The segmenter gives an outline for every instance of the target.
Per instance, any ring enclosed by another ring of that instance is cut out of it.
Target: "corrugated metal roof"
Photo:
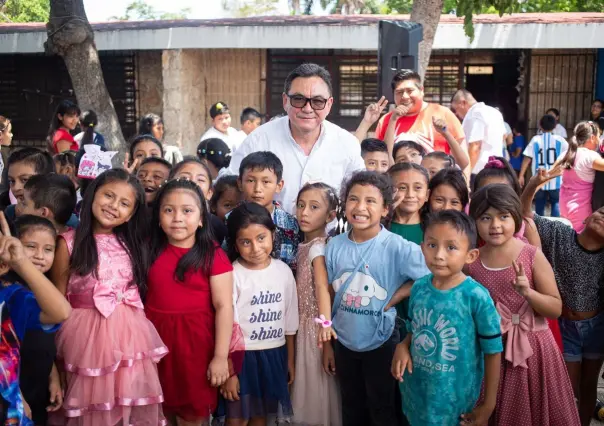
[[[95,23],[90,24],[96,32],[106,31],[176,28],[183,27],[251,26],[305,26],[310,25],[345,26],[373,25],[380,20],[408,20],[410,15],[337,15],[311,16],[302,15],[300,16],[274,16],[243,18],[234,18],[207,20],[170,20],[148,21],[122,21]],[[583,24],[604,23],[604,13],[529,13],[525,14],[515,14],[499,16],[494,14],[475,15],[473,20],[475,24]],[[46,31],[46,23],[1,23],[0,28],[0,33],[33,32]],[[441,15],[440,24],[463,24],[463,18],[459,18],[453,15]]]

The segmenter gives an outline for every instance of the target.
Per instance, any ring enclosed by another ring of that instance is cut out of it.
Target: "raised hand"
[[[5,264],[11,266],[27,258],[24,252],[22,244],[18,239],[11,236],[10,229],[5,216],[3,212],[0,212],[0,261]]]
[[[446,133],[447,129],[447,124],[445,120],[439,117],[433,116],[432,119],[432,123],[435,129],[439,134],[443,135]]]
[[[388,100],[383,95],[378,101],[369,105],[366,109],[363,120],[367,122],[372,124],[379,120],[382,113],[388,104]]]
[[[123,167],[129,174],[133,174],[139,164],[139,158],[135,158],[131,165],[129,165],[130,160],[130,156],[129,153],[126,153],[125,156]]]
[[[563,168],[559,163],[549,170],[549,171],[543,168],[539,168],[536,174],[531,177],[529,182],[539,187],[545,184],[550,180],[555,178],[561,176],[563,172]],[[521,186],[524,182],[524,179],[521,180]]]
[[[513,266],[516,273],[516,278],[512,282],[515,291],[519,293],[522,296],[526,298],[530,292],[531,288],[527,277],[526,276],[523,265],[515,262],[517,261],[513,261]]]

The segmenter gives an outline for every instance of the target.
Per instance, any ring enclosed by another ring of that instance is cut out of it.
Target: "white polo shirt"
[[[334,187],[338,194],[343,180],[356,171],[366,169],[361,155],[360,144],[353,134],[326,120],[321,124],[321,133],[310,154],[306,156],[302,149],[293,139],[289,125],[289,118],[285,116],[266,123],[259,127],[247,137],[233,155],[228,169],[224,174],[239,175],[239,168],[242,161],[248,154],[260,151],[270,151],[277,155],[283,164],[283,172],[284,188],[275,198],[286,212],[295,214],[295,206],[298,193],[302,186],[308,182],[316,182],[321,181]]]
[[[236,150],[243,141],[245,139],[245,135],[242,136],[239,131],[231,127],[229,127],[226,134],[219,131],[212,126],[204,133],[199,142],[212,138],[217,138],[222,140],[228,145],[231,150],[231,152],[235,152]]]
[[[505,128],[502,114],[496,109],[480,102],[473,105],[469,110],[464,119],[462,124],[468,145],[482,141],[482,146],[478,160],[472,171],[472,174],[477,174],[483,169],[490,156],[502,156],[504,147],[503,139],[505,134]]]

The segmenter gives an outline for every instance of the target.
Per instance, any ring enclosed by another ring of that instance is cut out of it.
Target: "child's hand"
[[[131,165],[129,165],[130,159],[129,153],[126,153],[123,165],[123,167],[129,174],[133,174],[139,164],[139,158],[135,158]]]
[[[401,117],[406,116],[409,110],[408,106],[400,105],[393,110],[392,118],[397,119]]]
[[[363,120],[367,122],[372,124],[376,122],[380,118],[381,114],[388,104],[388,100],[383,96],[375,103],[373,103],[368,106],[365,112]]]
[[[470,413],[462,414],[460,424],[462,426],[470,426],[468,425],[477,426],[481,426],[486,425],[491,415],[493,410],[488,408],[483,405],[480,405],[475,408]]]
[[[58,370],[54,364],[49,377],[49,382],[50,404],[46,410],[50,412],[56,411],[60,409],[63,403],[64,395],[63,390],[61,386],[61,379]]]
[[[323,368],[326,374],[333,376],[336,374],[335,357],[333,349],[331,342],[324,342],[322,355],[323,359]]]
[[[445,120],[439,117],[433,116],[432,119],[432,123],[435,129],[439,134],[444,135],[447,131],[447,124]]]
[[[552,179],[561,176],[563,172],[563,169],[560,164],[559,164],[554,167],[548,171],[543,168],[539,168],[536,174],[531,177],[528,183],[534,185],[538,188],[542,186]],[[524,186],[524,176],[520,176],[519,180],[521,182],[521,186]]]
[[[217,357],[215,356],[210,363],[208,368],[207,375],[208,379],[213,387],[217,387],[223,384],[228,380],[229,376],[229,372],[228,359],[225,357]]]
[[[220,386],[220,392],[223,397],[227,400],[232,402],[235,401],[239,401],[240,399],[239,395],[240,391],[240,384],[237,375],[234,375],[228,379],[224,384]]]
[[[391,373],[396,380],[403,383],[403,376],[406,369],[411,375],[413,368],[412,361],[410,352],[406,342],[402,342],[397,344],[391,367]]]
[[[517,264],[516,261],[513,261],[513,266],[516,273],[516,278],[511,282],[514,287],[515,291],[525,298],[529,295],[531,288],[528,279],[525,274],[524,268],[522,264]]]
[[[293,360],[289,361],[288,359],[288,385],[292,385],[295,379],[295,364]]]
[[[322,349],[324,341],[325,342],[329,342],[332,338],[335,340],[337,339],[337,335],[335,331],[332,327],[327,327],[325,328],[321,326],[319,326],[318,339],[318,347]]]
[[[25,255],[22,243],[18,239],[11,236],[10,229],[3,212],[0,212],[0,230],[2,235],[0,235],[0,261],[12,267],[15,264],[28,258]]]

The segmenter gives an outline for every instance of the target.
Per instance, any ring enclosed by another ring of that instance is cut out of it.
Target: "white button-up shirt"
[[[276,119],[261,126],[251,133],[234,153],[227,171],[221,175],[228,174],[239,175],[239,168],[243,159],[251,153],[261,151],[270,151],[277,155],[283,164],[283,172],[284,188],[275,198],[286,212],[295,214],[295,206],[298,193],[305,183],[320,181],[330,185],[339,193],[342,182],[354,172],[365,169],[364,161],[361,156],[360,144],[354,135],[336,125],[325,120],[322,124],[320,136],[307,157],[300,146],[293,139],[289,125],[288,116]]]
[[[470,108],[465,117],[462,124],[468,145],[477,142],[482,141],[481,151],[477,162],[472,170],[472,174],[477,174],[483,169],[490,156],[503,156],[504,144],[503,140],[505,133],[505,128],[502,114],[496,109],[480,102],[475,104]]]

